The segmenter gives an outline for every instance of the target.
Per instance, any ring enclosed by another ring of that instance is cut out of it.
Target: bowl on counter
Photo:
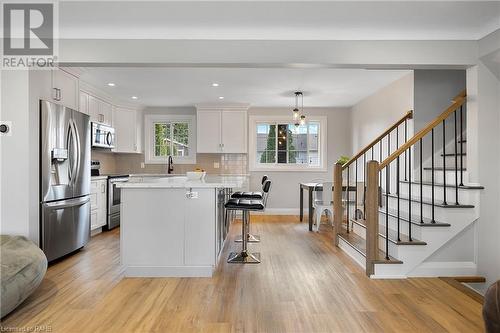
[[[205,178],[206,172],[204,171],[192,171],[190,172],[186,172],[187,179],[192,181],[193,180],[201,180]]]

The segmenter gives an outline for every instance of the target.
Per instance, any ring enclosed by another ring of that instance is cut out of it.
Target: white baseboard
[[[214,267],[210,266],[129,266],[125,268],[124,273],[125,277],[212,277]]]
[[[418,267],[408,274],[408,276],[413,277],[427,277],[450,276],[469,276],[477,274],[477,265],[473,262],[466,261],[468,262],[425,262],[418,266]]]
[[[262,212],[251,212],[252,215],[299,215],[300,211],[298,208],[266,208],[266,210]],[[308,214],[308,209],[304,209],[304,218],[307,218]]]

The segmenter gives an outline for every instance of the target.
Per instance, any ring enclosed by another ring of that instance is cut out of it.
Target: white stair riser
[[[470,189],[460,189],[459,187],[458,192],[459,203],[464,204],[471,204],[473,205],[479,202],[480,190]],[[444,193],[444,186],[434,186],[434,196],[437,202],[442,202]],[[454,187],[446,187],[447,201],[451,201],[455,204],[456,196],[456,192]],[[428,199],[432,197],[432,186],[423,184],[422,187],[422,193],[423,197]],[[412,184],[411,193],[412,197],[419,197],[420,193],[420,184]],[[405,183],[400,185],[400,190],[401,196],[408,196],[409,188],[409,183]]]
[[[455,171],[453,170],[447,170],[446,172],[445,170],[446,176],[446,182],[448,185],[455,184]],[[443,183],[443,179],[444,179],[442,170],[435,170],[434,173],[434,179],[435,183]],[[430,170],[424,170],[423,179],[425,181],[426,181],[430,182],[432,178],[432,171]],[[463,171],[463,180],[464,184],[468,184],[468,173],[467,171]],[[458,173],[458,181],[460,184],[460,170]]]
[[[353,225],[353,231],[362,238],[366,240],[366,228],[363,227],[355,223]],[[398,248],[399,246],[389,241],[388,246],[389,244],[389,254],[393,257],[397,258],[398,256]],[[383,250],[385,253],[386,246],[385,242],[385,238],[379,235],[379,248]],[[379,229],[379,233],[384,233],[383,229]]]
[[[460,215],[472,217],[476,216],[478,209],[478,205],[473,208],[446,208],[435,206],[435,220],[441,222],[450,223],[449,221],[450,216]],[[428,219],[432,218],[432,205],[422,204],[423,212],[423,216]],[[420,203],[416,202],[411,202],[411,208],[412,206],[411,212],[413,216],[420,216]],[[389,197],[389,211],[395,211],[397,208],[397,198]],[[405,212],[408,216],[408,211],[409,205],[407,200],[400,200],[400,212]],[[383,196],[383,207],[385,207],[385,196]],[[443,201],[436,200],[436,203],[440,203]],[[449,202],[450,206],[453,203]]]
[[[422,228],[425,228],[414,224],[412,224],[411,227],[412,232],[412,236],[420,240],[423,240],[421,236],[422,234]],[[406,221],[400,219],[400,224],[399,222],[400,229],[400,233],[404,235],[409,235],[409,223]],[[380,212],[379,217],[379,230],[385,230],[386,219],[386,215]],[[389,224],[389,228],[393,230],[397,230],[397,218],[395,217],[389,216],[388,219]],[[407,217],[407,213],[401,212],[401,216]]]
[[[358,263],[364,270],[366,266],[366,258],[352,247],[350,244],[345,241],[340,237],[339,238],[339,247]]]

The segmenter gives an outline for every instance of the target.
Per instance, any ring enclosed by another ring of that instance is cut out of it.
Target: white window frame
[[[188,124],[189,138],[188,136],[189,144],[189,155],[185,156],[172,156],[174,164],[196,164],[196,115],[168,115],[146,114],[145,119],[145,164],[166,164],[168,160],[168,156],[164,157],[158,157],[154,155],[155,147],[155,135],[154,124],[164,122],[184,122]]]
[[[327,116],[315,116],[306,120],[320,123],[319,143],[320,161],[319,166],[315,166],[294,164],[269,164],[259,163],[256,161],[257,137],[256,128],[257,130],[257,124],[269,122],[270,123],[282,123],[286,124],[293,123],[291,112],[290,113],[290,117],[282,116],[263,116],[253,115],[249,116],[249,171],[294,171],[327,172],[327,162],[328,158],[327,153]]]

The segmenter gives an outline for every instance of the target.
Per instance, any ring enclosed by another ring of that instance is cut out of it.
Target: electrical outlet
[[[220,167],[220,166],[219,162],[214,162],[213,165],[214,169],[219,169]]]
[[[143,162],[141,162],[141,169],[144,169],[145,167],[145,163]]]

